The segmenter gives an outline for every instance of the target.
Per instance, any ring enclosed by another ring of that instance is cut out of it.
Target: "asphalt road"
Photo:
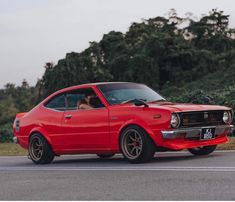
[[[108,160],[102,160],[93,155],[82,155],[57,157],[51,165],[35,165],[25,157],[0,157],[0,200],[235,200],[235,151],[217,151],[208,156],[196,157],[186,152],[175,152],[157,153],[152,162],[145,164],[130,164],[125,161],[121,155],[117,155],[113,158]]]

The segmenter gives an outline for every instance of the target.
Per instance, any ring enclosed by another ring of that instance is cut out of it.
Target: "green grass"
[[[21,156],[25,155],[23,156],[27,155],[27,150],[23,149],[20,145],[12,143],[0,143],[0,156]]]
[[[23,156],[27,155],[27,150],[23,149],[22,147],[17,144],[11,143],[0,143],[0,156]],[[222,150],[235,150],[235,137],[229,137],[230,140],[229,141],[227,144],[223,144],[219,145],[217,149]]]
[[[229,142],[225,144],[220,144],[217,149],[222,150],[235,150],[235,137],[229,137]]]

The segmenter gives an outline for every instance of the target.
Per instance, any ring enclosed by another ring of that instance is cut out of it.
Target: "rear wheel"
[[[153,157],[155,152],[155,146],[153,142],[147,133],[141,128],[137,126],[129,126],[122,132],[120,140],[120,148],[123,155],[129,162],[134,163],[142,163],[150,161]]]
[[[101,158],[102,159],[111,158],[116,154],[97,154],[97,156]]]
[[[49,143],[47,141],[41,134],[37,133],[35,133],[30,137],[29,146],[29,155],[32,161],[36,164],[47,164],[52,162],[54,158],[54,154]]]
[[[211,153],[216,149],[217,145],[211,145],[213,146],[208,146],[193,148],[188,149],[189,152],[195,155],[207,155]]]

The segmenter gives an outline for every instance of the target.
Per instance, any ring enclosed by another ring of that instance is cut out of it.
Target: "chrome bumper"
[[[200,140],[200,136],[202,129],[203,128],[209,128],[207,127],[215,128],[215,137],[226,132],[228,133],[232,132],[234,126],[232,125],[221,125],[219,126],[215,126],[199,127],[187,128],[181,129],[169,130],[165,130],[161,131],[162,134],[164,139],[175,139],[184,137],[184,138],[188,139],[192,139],[199,138]]]

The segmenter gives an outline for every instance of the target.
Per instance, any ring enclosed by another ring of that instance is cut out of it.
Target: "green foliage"
[[[3,124],[4,124],[12,120],[12,116],[13,118],[18,111],[16,107],[14,101],[13,103],[13,98],[10,96],[6,98],[2,100],[1,99],[0,106],[0,123]]]
[[[57,90],[68,86],[91,82],[106,81],[131,81],[144,83],[164,93],[169,92],[169,88],[175,88],[179,89],[183,88],[194,80],[196,82],[209,74],[213,74],[219,72],[223,72],[234,64],[234,53],[235,49],[234,30],[228,27],[229,21],[229,16],[220,11],[213,9],[209,14],[196,21],[187,17],[183,18],[178,16],[175,10],[171,10],[168,17],[158,17],[144,20],[140,23],[132,23],[128,31],[124,33],[112,31],[104,35],[100,42],[91,42],[89,47],[81,53],[68,53],[65,58],[61,60],[55,65],[47,63],[45,72],[41,81],[42,96],[45,96]],[[172,97],[171,93],[165,95]],[[182,23],[187,24],[182,28]],[[207,88],[207,84],[201,89]],[[213,79],[214,83],[217,80]]]
[[[158,17],[144,20],[140,23],[132,23],[128,31],[124,33],[112,31],[104,35],[100,42],[92,42],[89,48],[80,53],[75,53],[67,54],[65,59],[61,61],[51,69],[50,74],[46,71],[42,80],[42,88],[45,96],[46,95],[66,86],[84,83],[102,81],[129,81],[145,83],[153,88],[170,100],[178,102],[186,102],[225,105],[235,108],[235,33],[234,29],[229,28],[229,16],[216,9],[212,9],[209,14],[196,21],[189,17],[182,18],[178,16],[175,10],[171,10],[168,17]],[[51,77],[61,82],[52,82]],[[182,23],[187,24],[182,28]],[[72,65],[74,70],[69,69]]]
[[[12,123],[10,122],[6,124],[1,124],[0,127],[0,143],[7,142],[12,142],[12,136],[13,138],[12,129]]]
[[[16,114],[19,112],[22,112],[30,110],[35,104],[37,99],[38,99],[37,94],[38,96],[38,87],[30,87],[26,81],[23,81],[21,86],[17,86],[17,87],[13,84],[6,84],[4,89],[0,90],[0,142],[11,142],[12,140],[12,124]]]
[[[59,60],[57,64],[46,63],[44,75],[37,83],[35,87],[30,87],[25,80],[21,86],[16,87],[12,84],[7,84],[4,89],[0,90],[0,130],[7,134],[8,123],[13,121],[14,117],[17,112],[27,111],[33,107],[36,103],[55,91],[69,86],[92,82],[109,81],[130,81],[144,83],[150,86],[159,92],[169,100],[179,102],[208,103],[212,104],[227,105],[235,109],[235,29],[229,28],[229,16],[214,8],[209,14],[202,17],[197,21],[193,19],[190,15],[186,17],[179,17],[175,10],[171,10],[168,17],[157,17],[145,20],[139,23],[132,23],[128,31],[124,33],[112,31],[104,35],[102,39],[98,42],[90,42],[90,46],[82,52],[78,53],[73,52],[67,53],[64,59]]]

